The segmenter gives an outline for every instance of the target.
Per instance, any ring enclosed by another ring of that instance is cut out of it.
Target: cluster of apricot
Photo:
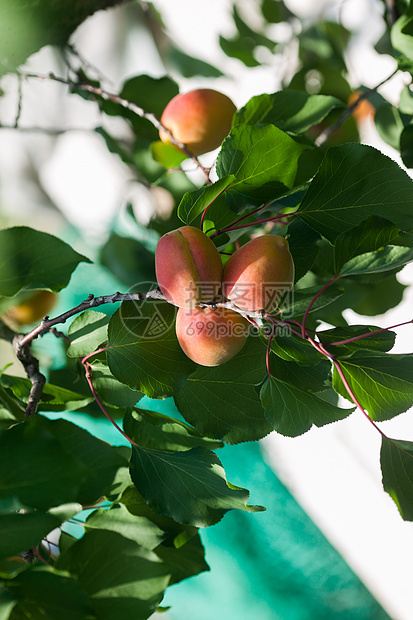
[[[199,229],[191,226],[185,226],[163,235],[156,246],[155,265],[158,284],[167,301],[177,306],[176,332],[181,348],[190,359],[203,366],[217,366],[231,359],[242,349],[248,336],[250,324],[245,316],[256,311],[271,312],[275,310],[284,291],[291,288],[294,280],[294,264],[286,241],[282,236],[270,235],[257,236],[235,251],[223,267],[221,256],[211,239]],[[231,301],[234,309],[216,306],[217,301]],[[199,305],[211,301],[209,306]]]

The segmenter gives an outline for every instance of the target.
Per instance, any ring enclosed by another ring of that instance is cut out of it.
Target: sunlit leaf
[[[321,122],[333,108],[343,107],[344,103],[335,97],[324,95],[311,95],[303,91],[286,89],[275,93],[258,95],[250,99],[248,103],[236,113],[233,124],[240,124],[257,125],[263,123],[270,123],[287,132],[298,133],[304,133],[312,126]]]
[[[388,420],[405,411],[413,405],[413,355],[391,354],[383,354],[370,357],[353,357],[347,360],[340,361],[340,366],[349,385],[359,402],[367,411],[370,417],[376,421]],[[333,378],[333,386],[337,392],[349,400],[350,398],[335,368]]]
[[[222,178],[213,184],[205,186],[191,192],[185,193],[178,207],[178,216],[184,223],[189,224],[211,204],[232,184],[235,179],[234,175],[229,175]]]
[[[107,327],[110,317],[103,313],[92,310],[88,310],[77,316],[69,326],[68,333],[71,343],[67,351],[68,357],[81,357],[91,353],[107,340]]]
[[[151,144],[151,152],[155,160],[163,166],[168,169],[175,168],[179,167],[182,162],[189,157],[185,153],[180,151],[171,144],[165,143],[161,141],[156,141]]]
[[[231,193],[235,199],[243,200],[247,197],[256,201],[263,201],[272,200],[285,193],[288,189],[292,188],[297,171],[298,159],[306,147],[296,142],[289,136],[272,124],[258,126],[240,125],[233,127],[229,135],[224,141],[216,165],[218,176],[222,178],[228,175],[234,175],[236,180],[231,184]]]
[[[369,252],[356,257],[345,263],[340,272],[341,275],[354,275],[374,273],[379,273],[402,267],[413,260],[413,248],[407,248],[400,246],[393,246],[389,245],[374,252]]]

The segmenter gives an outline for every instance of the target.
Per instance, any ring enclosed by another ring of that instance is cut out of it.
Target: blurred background
[[[164,605],[173,605],[164,618],[284,618],[388,618],[411,620],[413,604],[411,557],[413,546],[413,525],[402,521],[393,502],[382,490],[379,462],[380,436],[356,413],[339,424],[320,428],[293,439],[273,433],[258,445],[224,449],[222,460],[231,482],[252,489],[251,502],[268,506],[265,515],[227,515],[222,523],[201,533],[211,571],[173,587],[167,593]],[[228,94],[239,108],[255,95],[278,90],[299,74],[300,63],[297,33],[317,22],[336,22],[352,34],[345,52],[348,86],[373,88],[396,70],[395,59],[376,50],[383,33],[385,3],[378,0],[308,1],[286,0],[285,5],[296,17],[284,23],[264,21],[259,9],[277,2],[238,1],[236,14],[256,32],[277,43],[273,48],[263,39],[249,47],[245,31],[242,38],[235,25],[233,1],[223,0],[195,3],[190,0],[155,0],[149,9],[159,11],[165,26],[163,30],[148,19],[146,2],[128,3],[91,15],[71,36],[70,66],[54,48],[47,46],[29,58],[23,69],[28,74],[65,76],[81,65],[109,91],[117,93],[126,79],[140,74],[173,76],[182,91],[209,85]],[[161,186],[149,187],[118,155],[109,151],[107,135],[116,135],[119,143],[130,138],[120,118],[103,115],[94,103],[69,93],[67,86],[47,79],[29,78],[18,80],[15,75],[5,75],[0,81],[0,226],[23,224],[62,236],[81,252],[94,259],[114,231],[139,239],[152,214],[168,214],[173,206],[170,193]],[[79,266],[74,281],[59,297],[56,314],[85,298],[88,293],[110,293],[122,286],[114,271],[97,265],[92,274],[87,266]],[[413,265],[408,266],[396,276],[405,288],[400,306],[373,319],[376,325],[387,327],[410,319],[413,307]],[[363,142],[373,145],[404,167],[397,151],[384,138],[369,115],[357,124]],[[413,441],[412,411],[383,424],[383,430],[392,437]],[[377,90],[389,102],[397,107],[402,91],[409,82],[409,73],[399,73]],[[406,326],[397,330],[399,335],[394,352],[412,352],[413,328]],[[219,68],[223,76],[193,75],[195,58]],[[320,75],[316,70],[306,75],[308,89],[322,93]],[[188,180],[203,183],[192,162],[184,162]],[[348,322],[371,323],[371,319],[348,310],[345,315]],[[145,406],[171,413],[171,403],[145,402]],[[3,365],[12,357],[4,344]],[[213,163],[214,154],[205,155],[202,162]],[[264,547],[268,556],[256,555]]]

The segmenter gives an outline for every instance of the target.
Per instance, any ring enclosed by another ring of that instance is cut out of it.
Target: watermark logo
[[[125,330],[134,335],[138,340],[153,340],[158,339],[164,336],[174,329],[177,307],[161,299],[156,298],[158,287],[157,283],[146,281],[134,285],[126,293],[132,297],[125,305],[121,305],[119,312],[120,319]],[[142,298],[138,297],[143,293]],[[132,296],[136,295],[135,300]]]
[[[130,296],[126,304],[121,306],[119,310],[119,316],[125,330],[132,334],[139,340],[152,340],[161,339],[167,335],[170,331],[175,329],[175,321],[178,307],[165,300],[158,287],[156,282],[145,281],[136,284],[127,291],[126,296]],[[195,287],[189,287],[184,290],[188,314],[193,312],[194,316],[187,326],[187,335],[192,336],[203,334],[211,338],[244,337],[249,334],[254,335],[262,334],[269,336],[274,330],[274,335],[288,335],[290,330],[281,326],[272,327],[268,322],[252,317],[258,323],[258,327],[254,327],[252,323],[246,325],[244,321],[237,322],[221,320],[218,311],[216,319],[201,320],[196,308],[197,302],[200,298],[211,301],[208,293],[215,293],[217,289],[217,282],[195,283]],[[256,307],[263,303],[264,307],[275,307],[274,312],[281,311],[283,320],[292,315],[293,293],[290,283],[283,284],[265,283],[258,285],[243,282],[238,284],[231,293],[231,302],[245,312],[245,307]]]

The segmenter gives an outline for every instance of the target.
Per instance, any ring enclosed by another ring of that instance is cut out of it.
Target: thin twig
[[[109,92],[99,87],[89,83],[78,82],[57,76],[52,73],[45,75],[30,73],[20,73],[19,76],[28,79],[51,80],[66,85],[73,89],[78,89],[92,94],[105,100],[114,102],[143,118],[149,119],[157,129],[166,133],[171,144],[175,145],[191,159],[204,174],[207,184],[212,184],[209,175],[210,169],[203,166],[198,159],[186,145],[175,138],[170,130],[162,124],[156,115],[148,112],[136,104],[114,93]]]
[[[347,118],[349,118],[355,109],[362,101],[366,99],[378,90],[381,86],[387,82],[400,70],[397,68],[386,78],[374,87],[367,90],[360,94],[358,98],[349,106],[344,110],[335,123],[326,129],[319,135],[315,141],[315,146],[322,146],[332,134],[339,130]]]

